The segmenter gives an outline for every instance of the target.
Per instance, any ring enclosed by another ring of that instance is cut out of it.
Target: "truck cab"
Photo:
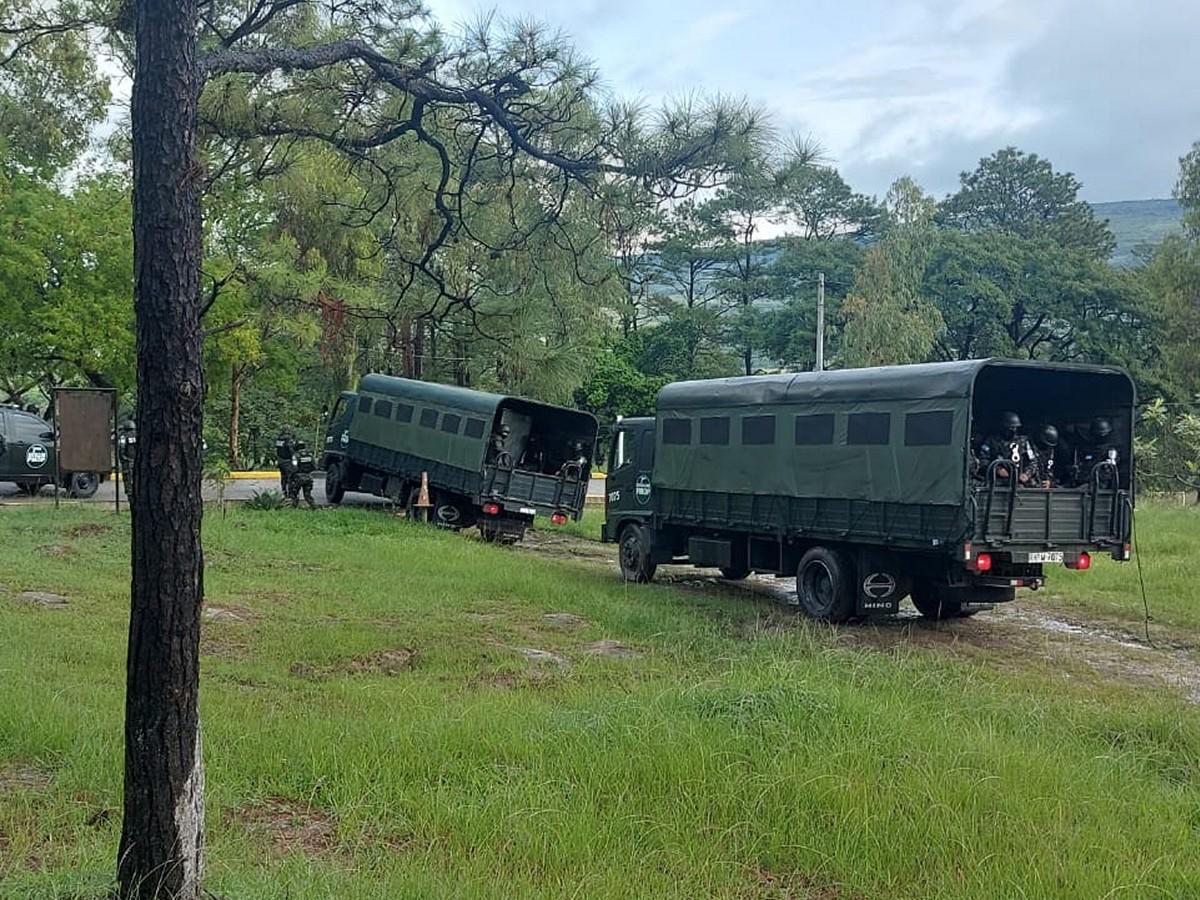
[[[0,406],[0,482],[14,482],[20,491],[31,496],[35,495],[46,485],[54,484],[57,476],[55,454],[55,434],[53,426],[41,417],[15,406]],[[61,473],[63,484],[73,497],[86,498],[95,494],[102,479],[101,473]]]
[[[609,469],[606,481],[605,504],[605,520],[602,527],[602,542],[616,542],[630,527],[646,530],[652,518],[653,496],[652,478],[655,452],[655,417],[631,417],[618,420],[608,453]]]

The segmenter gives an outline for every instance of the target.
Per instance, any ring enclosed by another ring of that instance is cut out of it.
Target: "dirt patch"
[[[615,564],[616,556],[615,545],[602,543],[566,534],[535,530],[528,530],[522,543],[515,545],[516,549],[527,552],[534,552],[544,555],[567,559],[577,562]]]
[[[15,600],[47,608],[59,608],[67,606],[69,602],[68,598],[59,594],[41,591],[24,591],[15,595]]]
[[[243,827],[250,834],[266,838],[273,850],[279,854],[299,853],[325,855],[334,851],[337,842],[336,821],[331,813],[304,803],[280,797],[273,797],[226,811],[225,822]]]
[[[542,620],[546,623],[566,628],[580,628],[585,627],[590,624],[585,618],[571,613],[563,612],[547,613],[542,616]]]
[[[112,526],[96,523],[88,523],[74,526],[67,530],[66,535],[71,538],[77,538],[102,535],[112,531]]]
[[[749,900],[821,900],[864,900],[864,894],[811,877],[801,872],[777,873],[762,867],[753,867],[747,871],[748,887],[739,895]]]
[[[42,791],[49,787],[53,776],[47,771],[30,766],[14,766],[0,769],[0,793],[14,792],[23,790]]]
[[[206,630],[201,633],[200,650],[202,656],[218,657],[235,660],[247,658],[250,654],[250,646],[246,641],[234,638],[228,635],[215,635]]]
[[[592,642],[582,648],[583,652],[589,655],[620,659],[628,659],[640,657],[644,655],[642,651],[617,641],[605,639]]]
[[[260,618],[257,613],[245,607],[228,605],[222,606],[209,605],[205,604],[202,615],[205,620],[216,622],[249,622],[256,621]]]
[[[752,616],[739,616],[731,618],[727,625],[727,630],[737,639],[749,641],[760,640],[789,633],[803,628],[804,622],[797,613],[783,610],[762,609]]]
[[[523,647],[518,648],[514,648],[516,652],[533,662],[541,664],[547,664],[565,668],[570,666],[570,662],[566,657],[552,651],[537,648]]]
[[[394,675],[409,671],[415,667],[418,655],[415,649],[401,647],[377,652],[368,655],[354,658],[339,668],[340,671],[356,674],[363,673]]]
[[[414,648],[398,647],[356,657],[330,665],[320,666],[301,661],[293,662],[289,668],[290,675],[300,678],[318,680],[341,674],[379,674],[394,676],[410,671],[417,665],[418,653]]]

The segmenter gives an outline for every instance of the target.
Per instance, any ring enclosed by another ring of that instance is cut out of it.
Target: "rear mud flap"
[[[898,613],[900,601],[911,591],[911,578],[898,570],[894,560],[884,555],[864,551],[858,554],[856,569],[856,614],[861,615],[880,615]]]

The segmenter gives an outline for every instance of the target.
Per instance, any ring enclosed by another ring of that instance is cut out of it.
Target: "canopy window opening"
[[[983,367],[976,377],[973,391],[971,445],[974,453],[996,456],[996,444],[1002,444],[1008,454],[1014,442],[1024,447],[1026,441],[1038,461],[1039,487],[1048,479],[1055,488],[1086,488],[1097,462],[1108,459],[1116,463],[1120,487],[1128,489],[1131,476],[1134,388],[1127,376],[1117,371],[1089,371],[997,364]],[[982,478],[990,461],[981,457],[979,473]]]
[[[498,411],[494,425],[492,438],[494,446],[502,445],[513,467],[525,472],[550,475],[569,474],[576,478],[586,476],[592,463],[597,430],[596,420],[590,414],[516,399],[505,399]]]

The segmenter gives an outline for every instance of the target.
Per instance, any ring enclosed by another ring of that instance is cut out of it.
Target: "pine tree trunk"
[[[124,808],[118,867],[121,897],[191,900],[200,898],[203,833],[203,778],[198,711],[200,609],[202,600],[201,500],[202,348],[199,297],[201,241],[195,135],[199,78],[196,60],[196,0],[135,0],[135,72],[132,98],[134,247],[139,449],[135,459],[132,600],[127,665]]]
[[[239,449],[240,441],[240,395],[245,368],[234,365],[232,369],[230,388],[230,414],[228,444],[228,460],[230,471],[237,471],[240,467]]]

